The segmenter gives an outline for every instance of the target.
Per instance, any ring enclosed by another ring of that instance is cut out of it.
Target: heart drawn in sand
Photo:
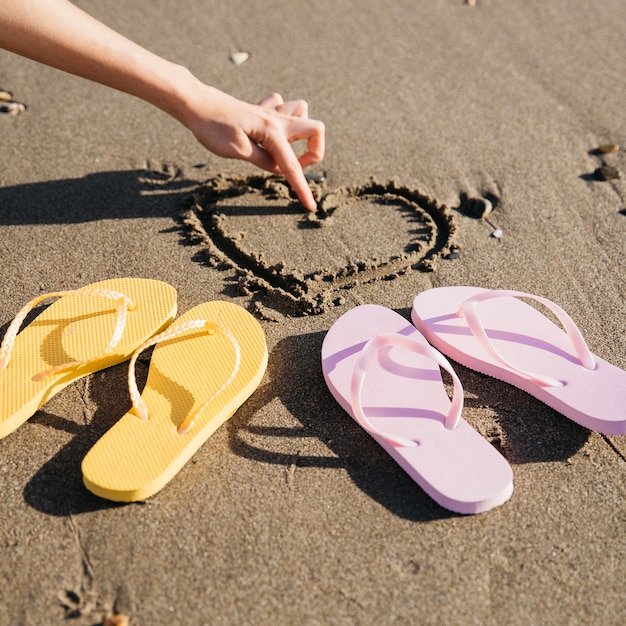
[[[343,301],[342,292],[356,285],[379,280],[391,280],[412,270],[433,271],[437,257],[457,257],[458,246],[454,242],[455,224],[449,209],[417,190],[391,183],[381,184],[373,180],[363,186],[343,187],[327,193],[319,184],[311,183],[320,206],[316,213],[306,214],[284,181],[275,176],[227,177],[219,176],[206,182],[189,197],[183,220],[190,229],[194,240],[204,245],[210,264],[235,269],[240,277],[240,286],[245,293],[257,292],[275,302],[289,314],[302,315],[318,314]]]

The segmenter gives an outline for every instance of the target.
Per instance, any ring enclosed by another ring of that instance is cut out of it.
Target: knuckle
[[[278,121],[275,116],[270,115],[264,117],[262,121],[263,135],[267,137],[274,137],[279,134],[283,133],[282,127]]]
[[[299,111],[304,114],[307,114],[309,106],[307,101],[303,99],[299,99],[295,101],[295,105],[298,111]]]

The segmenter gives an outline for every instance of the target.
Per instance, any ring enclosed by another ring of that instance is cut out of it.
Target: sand
[[[285,196],[248,191],[240,204],[218,197],[227,252],[218,246],[190,197],[218,180],[249,180],[260,173],[251,166],[209,155],[175,121],[135,99],[0,51],[0,85],[29,107],[18,115],[0,115],[3,166],[0,175],[0,325],[4,330],[22,304],[38,294],[124,275],[162,279],[177,287],[181,313],[204,301],[223,298],[254,311],[267,335],[270,367],[258,391],[203,447],[166,488],[144,504],[111,505],[83,488],[79,463],[95,441],[129,408],[123,364],[69,386],[0,445],[0,625],[99,624],[116,610],[130,616],[132,625],[271,624],[624,624],[623,583],[626,573],[626,436],[602,436],[578,426],[517,389],[457,366],[466,392],[466,418],[508,457],[515,474],[515,492],[506,504],[485,514],[467,518],[449,513],[430,500],[332,398],[321,375],[319,352],[325,332],[340,315],[359,303],[376,302],[408,316],[414,294],[431,287],[461,284],[529,291],[555,300],[573,316],[596,354],[626,369],[626,152],[595,154],[596,147],[612,142],[626,147],[624,123],[626,8],[622,0],[479,1],[474,8],[459,0],[372,2],[172,2],[139,0],[126,5],[105,0],[76,3],[150,49],[190,68],[200,78],[240,98],[255,101],[272,91],[309,101],[311,115],[326,122],[328,146],[317,193],[338,198],[334,215],[309,219]],[[285,299],[259,268],[279,265],[283,274],[305,280],[319,272],[330,277],[314,308],[294,295]],[[466,197],[488,197],[495,208],[485,220],[467,217],[459,209]],[[421,205],[386,197],[391,188],[410,190],[448,217],[439,223]],[[593,173],[604,162],[619,169],[623,178],[600,181]],[[381,191],[345,201],[357,189],[370,189],[374,177]],[[392,262],[393,281],[375,274],[384,262]],[[237,50],[251,54],[240,66],[228,59]],[[249,264],[241,270],[242,255],[228,253],[238,241]],[[350,266],[359,278],[339,284]],[[421,264],[432,251],[430,268]]]

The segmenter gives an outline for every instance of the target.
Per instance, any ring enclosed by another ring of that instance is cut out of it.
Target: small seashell
[[[597,152],[603,154],[607,154],[617,152],[619,149],[619,145],[614,143],[608,143],[610,144],[605,144],[600,146],[597,148]]]
[[[9,92],[1,88],[0,89],[0,101],[11,101],[13,96],[12,93]]]
[[[478,219],[487,217],[493,209],[492,202],[485,198],[466,198],[462,203],[459,210],[466,216]]]
[[[25,111],[26,107],[24,104],[16,102],[3,102],[0,105],[0,113],[12,115],[17,115]]]
[[[466,4],[469,6],[476,6],[476,0],[466,0]]]
[[[246,62],[250,58],[250,54],[246,52],[241,51],[239,52],[235,52],[230,55],[230,59],[232,63],[238,66]]]
[[[596,179],[602,181],[606,181],[620,178],[620,174],[616,167],[604,164],[598,168],[594,171],[594,175]]]
[[[502,229],[498,228],[491,233],[491,237],[498,239],[499,239],[502,237],[503,233]]]

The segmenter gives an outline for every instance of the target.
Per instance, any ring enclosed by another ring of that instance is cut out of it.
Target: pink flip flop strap
[[[460,420],[463,403],[463,391],[461,383],[449,362],[443,355],[429,345],[416,341],[410,337],[397,334],[389,334],[376,336],[365,344],[355,365],[351,382],[351,404],[356,421],[369,433],[382,438],[391,445],[398,447],[416,447],[418,443],[410,439],[387,434],[373,426],[365,414],[362,404],[362,391],[367,371],[370,363],[378,351],[385,347],[394,347],[406,350],[431,359],[450,374],[453,380],[453,396],[450,407],[445,419],[445,427],[451,430],[455,428]]]
[[[117,314],[114,332],[108,345],[103,352],[89,359],[71,362],[48,369],[33,376],[34,381],[44,380],[49,377],[101,359],[112,351],[118,344],[124,332],[128,310],[133,311],[137,307],[125,294],[107,289],[85,288],[76,290],[55,292],[44,294],[35,298],[22,307],[7,330],[0,346],[0,370],[7,367],[18,331],[26,316],[36,305],[45,300],[54,297],[80,296],[89,297],[98,297],[112,300],[115,302]]]
[[[472,333],[482,347],[495,359],[503,365],[535,383],[542,386],[555,387],[562,387],[564,383],[557,379],[518,368],[507,360],[495,347],[489,338],[477,310],[477,304],[496,298],[506,297],[527,298],[532,299],[542,304],[552,311],[563,326],[582,365],[589,370],[594,370],[596,366],[594,358],[577,326],[568,314],[560,307],[548,299],[524,292],[509,290],[485,290],[465,300],[456,313],[456,317],[464,317]]]
[[[173,339],[192,330],[200,330],[210,334],[218,332],[227,338],[232,344],[235,354],[235,362],[232,372],[228,378],[218,390],[192,414],[188,416],[178,428],[178,434],[184,435],[192,428],[197,418],[212,401],[232,382],[240,368],[241,362],[241,351],[239,343],[231,331],[217,323],[203,319],[197,319],[178,324],[174,324],[164,331],[148,340],[138,347],[131,358],[128,375],[128,384],[132,405],[131,411],[142,420],[149,420],[148,411],[137,387],[135,375],[135,364],[140,353],[157,343]]]

